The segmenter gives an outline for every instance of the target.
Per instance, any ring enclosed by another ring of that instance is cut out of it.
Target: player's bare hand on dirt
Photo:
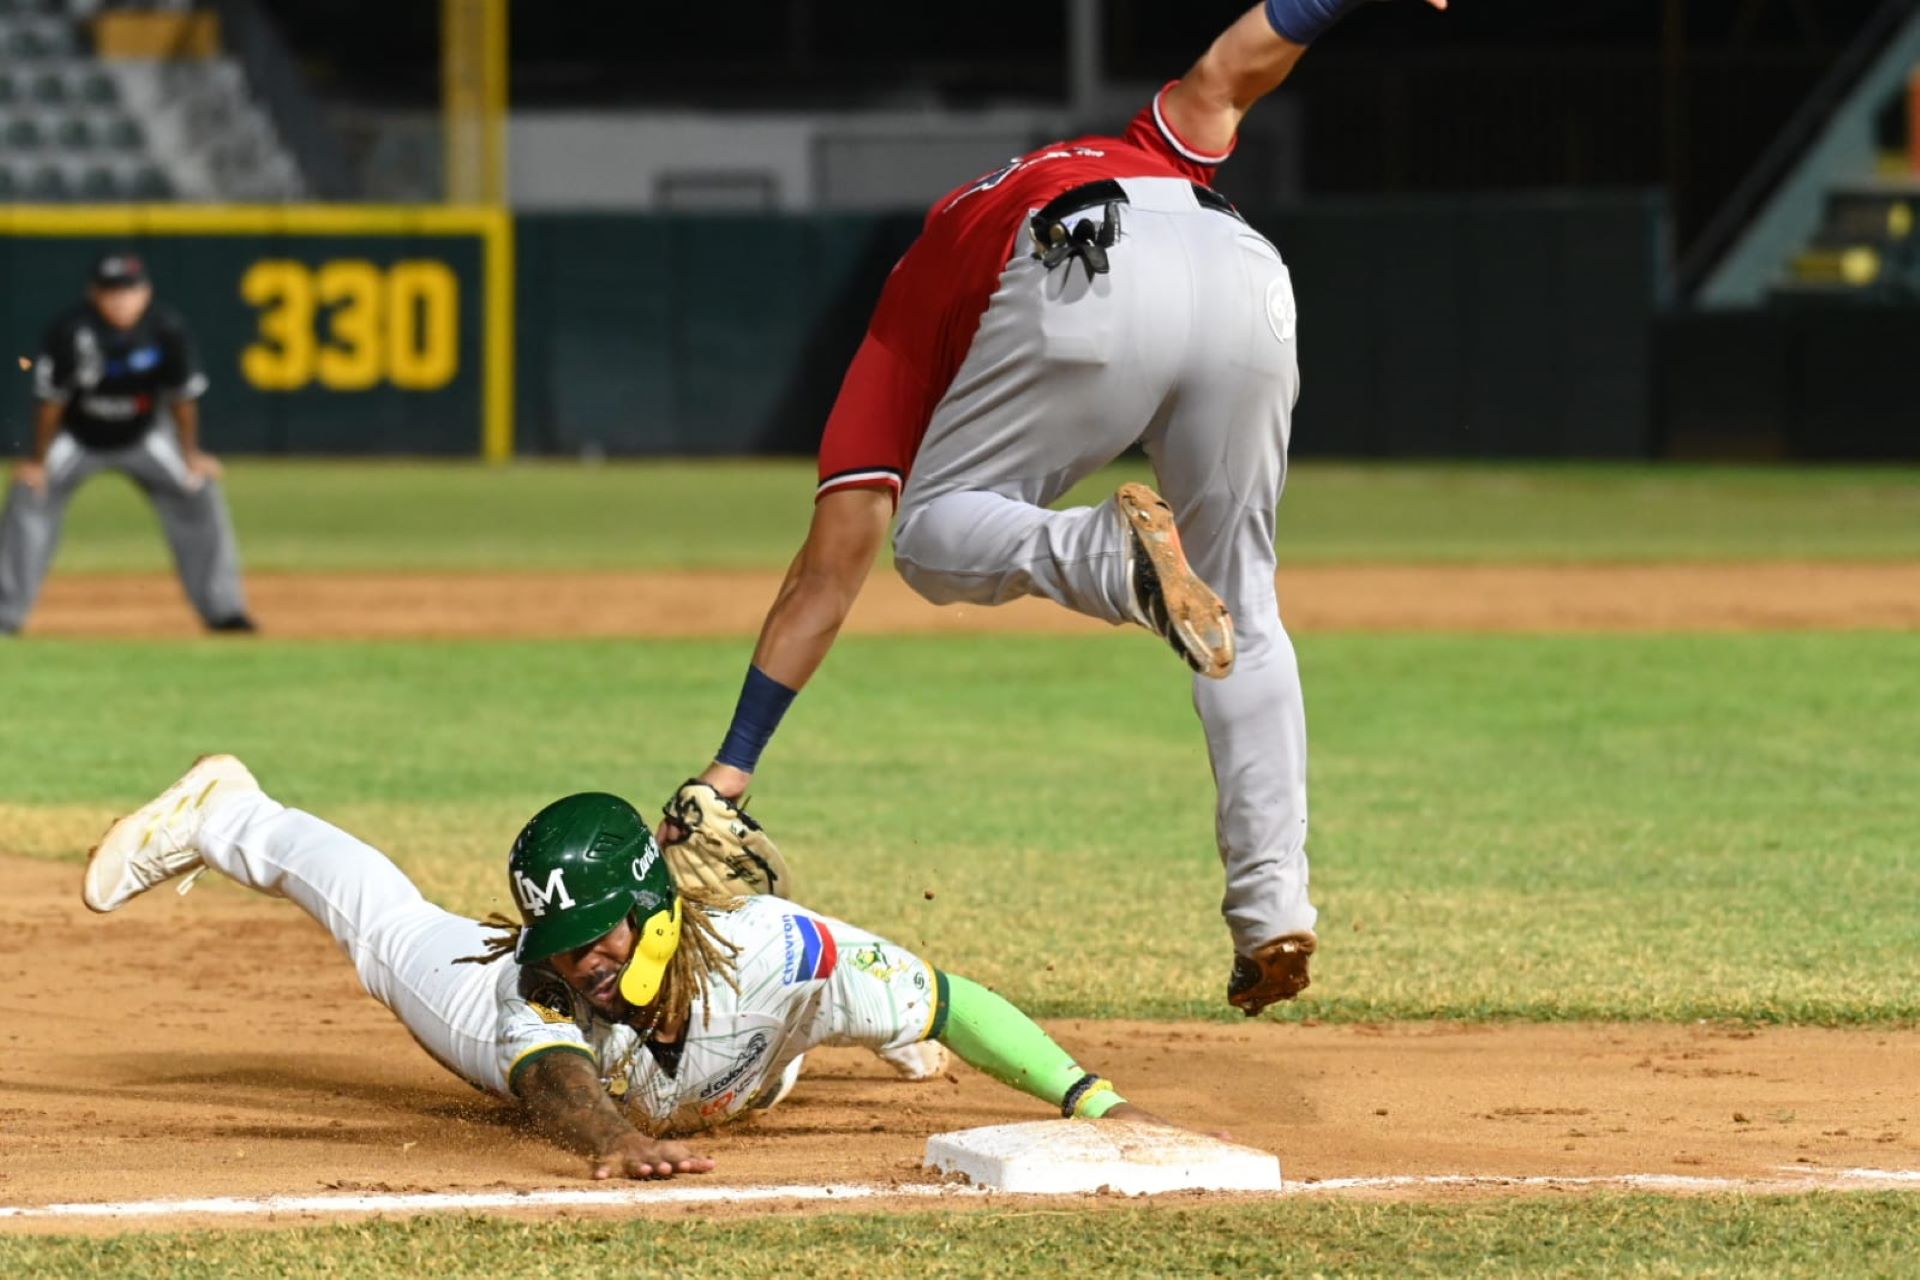
[[[13,481],[43,496],[47,491],[47,481],[45,468],[40,462],[22,461],[15,466],[13,473]]]
[[[680,1174],[708,1173],[715,1167],[713,1159],[695,1156],[684,1144],[668,1141],[658,1141],[636,1133],[624,1137],[609,1151],[593,1158],[591,1175],[596,1181],[617,1178],[641,1179],[670,1177]]]

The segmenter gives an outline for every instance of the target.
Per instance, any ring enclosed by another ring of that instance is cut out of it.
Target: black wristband
[[[1092,1073],[1086,1073],[1068,1090],[1062,1102],[1062,1118],[1070,1119],[1074,1118],[1079,1103],[1086,1095],[1101,1079],[1099,1075]]]

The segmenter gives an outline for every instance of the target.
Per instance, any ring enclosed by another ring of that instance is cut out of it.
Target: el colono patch
[[[783,982],[789,985],[807,981],[824,979],[832,975],[837,959],[837,948],[831,933],[818,921],[806,916],[789,915],[783,918]]]

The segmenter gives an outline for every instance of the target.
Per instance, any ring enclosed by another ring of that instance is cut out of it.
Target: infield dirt
[[[1654,565],[1416,566],[1374,565],[1285,567],[1278,576],[1283,613],[1292,630],[1451,631],[1731,631],[1809,628],[1920,628],[1920,562],[1831,562]],[[637,572],[253,574],[247,582],[255,614],[272,635],[286,637],[532,637],[753,635],[780,583],[778,573]],[[143,636],[193,635],[197,625],[171,578],[152,574],[54,575],[29,626],[33,635]],[[890,634],[942,631],[1062,632],[1100,630],[1103,625],[1034,598],[996,608],[936,607],[923,601],[889,570],[877,569],[847,624],[853,633]]]
[[[0,856],[0,974],[7,1046],[0,1072],[0,1204],[383,1189],[442,1190],[579,1185],[580,1162],[516,1130],[509,1110],[448,1076],[358,987],[350,967],[318,927],[292,907],[214,883],[185,898],[159,891],[112,918],[91,917],[78,903],[78,865]],[[1912,1030],[1755,1029],[1708,1025],[1191,1024],[1061,1021],[1050,1027],[1082,1060],[1116,1076],[1135,1099],[1167,1115],[1280,1153],[1290,1181],[1381,1175],[1587,1176],[1648,1173],[1767,1178],[1785,1168],[1920,1167],[1920,1107],[1911,1088],[1920,1035]],[[1043,1117],[1045,1109],[964,1068],[927,1084],[900,1083],[863,1051],[817,1051],[793,1097],[765,1118],[697,1141],[719,1164],[713,1183],[920,1182],[919,1155],[931,1132]]]

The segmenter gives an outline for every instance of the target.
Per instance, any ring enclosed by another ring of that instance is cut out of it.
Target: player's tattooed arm
[[[714,1168],[713,1160],[697,1157],[681,1143],[655,1140],[635,1130],[604,1090],[592,1060],[581,1054],[564,1051],[545,1053],[528,1064],[519,1084],[519,1095],[537,1130],[560,1145],[588,1156],[594,1179],[667,1177],[683,1173],[704,1173]]]

